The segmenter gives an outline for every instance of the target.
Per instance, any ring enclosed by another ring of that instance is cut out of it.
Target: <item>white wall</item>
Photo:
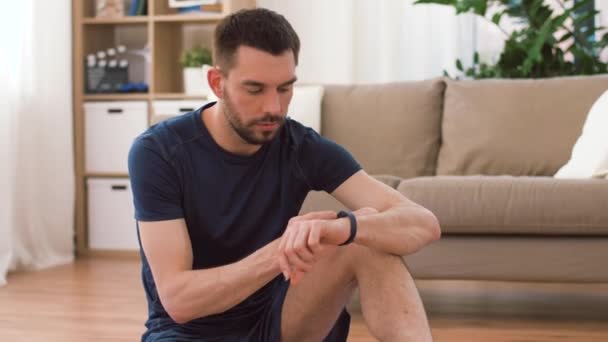
[[[297,1],[273,0],[257,0],[257,6],[271,9],[285,16],[299,35],[302,47],[297,71],[300,83],[348,83],[352,82],[353,58],[353,41],[351,31],[353,23],[352,10],[353,0],[319,0]]]
[[[452,8],[434,5],[413,5],[414,0],[310,0],[306,1],[258,0],[257,5],[274,10],[284,15],[290,22],[300,37],[302,44],[298,77],[304,83],[364,83],[422,79],[441,76],[443,69],[453,69],[455,59],[459,57],[469,61],[472,57],[474,40],[472,17],[467,15],[456,17]]]

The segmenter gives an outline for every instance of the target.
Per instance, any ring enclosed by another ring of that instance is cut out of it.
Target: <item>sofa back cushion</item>
[[[334,85],[326,86],[322,106],[321,130],[323,135],[343,146],[352,153],[369,174],[389,174],[405,178],[434,174],[440,138],[440,126],[443,95],[445,84],[441,78],[432,80],[368,85]]]
[[[445,104],[442,125],[442,145],[439,153],[437,175],[471,175],[475,174],[496,175],[504,174],[513,175],[553,175],[569,158],[573,146],[580,133],[587,114],[594,101],[608,88],[608,76],[565,77],[530,80],[488,80],[460,81],[446,80]]]

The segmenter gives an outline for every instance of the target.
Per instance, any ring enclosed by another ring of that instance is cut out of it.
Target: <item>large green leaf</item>
[[[463,71],[463,67],[462,63],[460,59],[457,59],[456,62],[456,67],[459,71]]]
[[[595,6],[595,0],[578,0],[574,1],[574,6],[573,6],[569,9],[568,10],[574,14],[576,15],[576,14],[585,10],[585,9],[592,8]]]
[[[531,47],[528,51],[528,55],[522,66],[522,70],[524,74],[529,73],[535,63],[543,61],[540,52],[540,51],[543,46],[547,41],[552,28],[552,20],[548,19],[550,20],[546,20],[538,34],[535,38]]]
[[[499,25],[501,19],[504,14],[506,14],[506,11],[502,11],[494,14],[492,18],[492,22],[496,25]]]
[[[561,37],[560,37],[557,43],[562,43],[570,39],[572,39],[573,35],[571,32],[567,32]]]
[[[543,0],[533,0],[531,5],[527,12],[530,17],[536,17],[543,4]]]
[[[596,15],[600,13],[599,11],[595,10],[590,12],[589,12],[575,18],[573,22],[575,27],[588,21],[593,20]]]
[[[572,6],[569,10],[574,13],[578,12],[583,9],[589,8],[593,8],[591,7],[594,6],[595,2],[594,0],[578,0],[574,1],[574,6]]]
[[[604,45],[608,45],[608,32],[606,32],[606,34],[605,32],[599,42],[603,43]]]
[[[554,18],[551,23],[555,29],[556,28],[562,26],[567,19],[569,18],[569,14],[567,13],[563,13],[563,14]]]

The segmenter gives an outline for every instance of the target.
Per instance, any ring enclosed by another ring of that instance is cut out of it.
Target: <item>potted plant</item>
[[[472,66],[464,66],[460,60],[456,60],[456,67],[464,77],[476,79],[487,78],[537,78],[574,75],[604,74],[608,72],[608,64],[600,57],[608,46],[608,34],[604,27],[595,27],[594,18],[600,12],[594,9],[594,0],[558,0],[550,4],[540,0],[417,0],[414,4],[437,4],[455,7],[457,14],[472,12],[498,26],[505,35],[506,41],[498,60],[494,63],[480,60],[479,54],[475,51]],[[519,24],[520,28],[508,33],[500,27],[500,22],[503,17],[507,17]]]
[[[212,62],[212,55],[210,49],[197,46],[183,51],[180,61],[183,68],[184,92],[189,95],[208,95],[209,91],[209,87],[207,81],[207,72],[211,66]]]

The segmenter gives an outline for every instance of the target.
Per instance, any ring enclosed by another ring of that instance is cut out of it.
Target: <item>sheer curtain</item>
[[[425,79],[442,75],[444,69],[453,72],[456,58],[461,58],[466,66],[471,61],[476,41],[475,29],[476,21],[472,15],[456,16],[453,8],[436,5],[413,5],[414,0],[313,0],[305,1],[257,0],[258,6],[274,10],[284,15],[291,23],[300,36],[302,46],[298,76],[303,83],[367,83]]]
[[[6,272],[16,269],[37,269],[73,261],[74,178],[73,163],[71,46],[71,2],[67,0],[43,1],[21,0],[12,2],[10,8],[0,12],[0,105],[1,144],[3,148],[0,152],[0,211],[0,284],[6,283]]]

